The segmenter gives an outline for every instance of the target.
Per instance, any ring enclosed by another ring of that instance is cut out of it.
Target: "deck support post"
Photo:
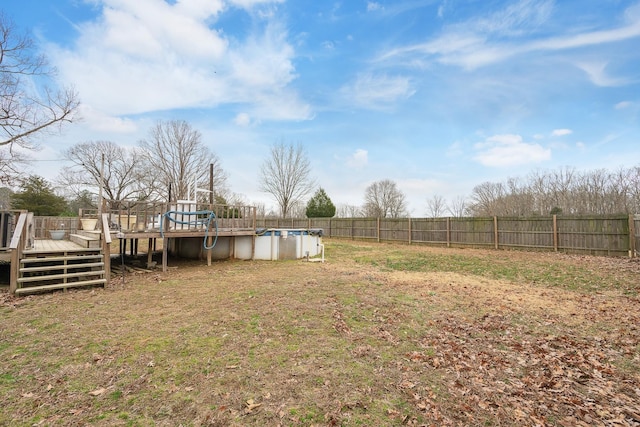
[[[168,253],[167,251],[169,238],[165,237],[163,239],[163,246],[162,265],[162,270],[163,272],[167,272],[167,265]]]
[[[147,249],[148,247],[147,262],[147,267],[148,269],[152,262],[153,249],[154,250],[155,249],[154,246],[154,239],[150,238],[148,238],[148,242]]]

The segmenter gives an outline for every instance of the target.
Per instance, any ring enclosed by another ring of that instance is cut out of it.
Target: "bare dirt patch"
[[[0,425],[561,425],[640,425],[640,302],[637,295],[639,267],[631,260],[535,253],[446,249],[333,241],[327,242],[327,263],[223,261],[208,267],[196,262],[174,263],[170,272],[127,276],[124,284],[117,278],[106,288],[47,294],[15,299],[2,294],[0,337],[0,398],[4,402]]]

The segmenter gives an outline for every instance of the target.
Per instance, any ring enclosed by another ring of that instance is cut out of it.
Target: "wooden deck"
[[[38,222],[32,213],[20,211],[10,241],[6,248],[0,248],[0,264],[10,264],[10,293],[15,294],[107,283],[110,275],[110,262],[113,242],[119,241],[120,254],[124,255],[129,244],[131,255],[138,256],[138,244],[140,240],[148,240],[146,247],[148,263],[152,261],[152,256],[158,246],[162,246],[162,261],[163,271],[167,271],[168,247],[180,244],[179,240],[185,238],[203,238],[208,242],[217,242],[217,237],[226,237],[227,247],[223,246],[222,255],[228,247],[230,256],[237,236],[255,236],[256,208],[248,206],[202,205],[192,202],[158,203],[131,202],[118,203],[115,210],[70,219],[68,224],[61,224],[59,217],[47,218],[51,223],[38,226]],[[49,238],[50,230],[61,230],[63,226],[68,240],[53,240]],[[91,217],[99,220],[99,229],[113,231],[105,232],[94,231],[95,225],[86,224]],[[207,265],[216,254],[205,244]],[[96,257],[101,261],[92,261]],[[86,266],[84,261],[91,261]]]
[[[62,252],[83,249],[82,246],[70,241],[66,240],[52,240],[38,239],[34,241],[35,247],[24,251],[25,253],[34,252]]]
[[[34,241],[34,248],[25,249],[23,252],[28,254],[31,253],[49,253],[64,252],[82,250],[83,247],[73,242],[66,240],[52,240],[38,239]],[[9,264],[11,261],[11,252],[8,250],[2,250],[0,253],[0,264]]]

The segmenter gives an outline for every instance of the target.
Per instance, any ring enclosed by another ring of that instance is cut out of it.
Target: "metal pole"
[[[213,163],[210,164],[209,173],[209,201],[210,205],[213,205],[213,167],[214,167]]]

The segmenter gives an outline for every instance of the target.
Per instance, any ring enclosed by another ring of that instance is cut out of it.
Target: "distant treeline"
[[[504,182],[486,182],[474,187],[465,214],[472,216],[519,216],[556,214],[587,215],[595,214],[599,215],[640,213],[640,165],[628,169],[622,168],[613,172],[602,169],[587,171],[578,171],[569,167],[548,171],[535,171],[524,178],[511,178]]]

